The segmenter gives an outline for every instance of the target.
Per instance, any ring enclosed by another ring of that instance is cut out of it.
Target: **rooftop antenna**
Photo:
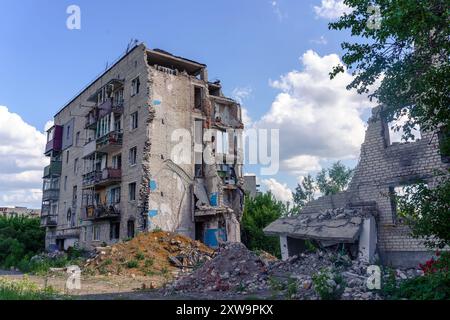
[[[138,39],[131,38],[131,39],[127,46],[126,53],[127,53],[138,44]]]

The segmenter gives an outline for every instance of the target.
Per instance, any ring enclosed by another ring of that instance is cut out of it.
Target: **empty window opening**
[[[406,123],[408,119],[408,115],[404,115],[395,120],[388,123],[390,145],[417,141],[421,139],[421,134],[419,125],[414,126],[411,130],[410,134],[406,135],[406,132],[403,127]]]
[[[120,223],[118,222],[114,222],[110,224],[110,238],[111,240],[115,240],[119,239],[120,233]]]
[[[194,92],[194,108],[201,110],[202,110],[202,88],[200,87],[195,87]]]
[[[136,183],[134,182],[129,184],[129,201],[135,201],[136,199]]]

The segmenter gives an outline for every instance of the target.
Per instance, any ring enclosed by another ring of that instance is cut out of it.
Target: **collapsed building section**
[[[373,263],[377,252],[383,263],[395,266],[416,266],[430,255],[422,241],[411,237],[409,228],[398,213],[394,195],[402,192],[404,187],[425,181],[432,188],[438,179],[437,172],[446,173],[450,167],[449,160],[440,154],[440,132],[421,132],[421,138],[413,142],[392,143],[389,134],[389,125],[382,115],[382,106],[373,109],[362,147],[360,158],[352,179],[347,190],[336,195],[324,196],[312,201],[305,206],[298,217],[279,219],[265,228],[265,234],[279,236],[283,258],[297,254],[305,249],[305,240],[313,241],[324,247],[335,245],[345,245],[355,255]]]
[[[133,237],[139,232],[158,229],[180,233],[202,241],[213,247],[224,241],[240,241],[240,220],[243,212],[242,143],[242,122],[240,105],[233,100],[223,96],[220,82],[209,82],[206,65],[173,55],[160,49],[151,50],[142,44],[130,50],[54,116],[55,126],[48,131],[48,141],[45,153],[52,159],[44,174],[44,194],[42,210],[42,224],[47,230],[46,244],[48,248],[66,249],[75,245],[88,248]]]

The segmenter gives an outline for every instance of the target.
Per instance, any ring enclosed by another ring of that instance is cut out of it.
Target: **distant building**
[[[21,216],[36,217],[40,217],[41,210],[37,209],[29,209],[25,207],[0,207],[0,216],[7,217],[16,217]]]
[[[251,197],[253,198],[257,196],[260,192],[259,189],[260,185],[258,183],[257,185],[256,175],[246,175],[242,178],[244,178],[244,183],[243,188],[245,192],[246,193]]]

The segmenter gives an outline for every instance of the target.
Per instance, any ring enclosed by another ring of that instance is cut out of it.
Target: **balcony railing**
[[[44,190],[43,193],[42,200],[45,201],[53,201],[58,200],[59,196],[59,189],[46,189],[48,190]]]
[[[98,106],[99,115],[98,113],[99,118],[103,117],[111,113],[112,112],[118,114],[122,114],[123,112],[123,99],[121,100],[116,101],[115,99],[110,98]]]
[[[112,219],[116,219],[120,217],[120,210],[118,202],[117,204],[105,205],[90,205],[82,207],[82,211],[81,220],[91,220]]]
[[[118,131],[113,131],[97,139],[97,151],[100,152],[108,153],[109,152],[116,151],[121,148],[123,140],[123,133]]]
[[[94,129],[96,124],[98,120],[98,113],[96,110],[94,111],[89,112],[87,116],[86,117],[85,128],[88,129]]]
[[[42,215],[41,218],[41,226],[46,227],[56,227],[57,225],[57,215]]]
[[[44,174],[43,178],[47,178],[53,176],[60,176],[61,174],[62,166],[62,162],[60,161],[51,161],[50,165],[46,166],[44,169]]]
[[[83,187],[96,186],[105,186],[116,183],[121,181],[122,173],[121,169],[106,168],[101,171],[94,171],[87,174],[83,175]]]

